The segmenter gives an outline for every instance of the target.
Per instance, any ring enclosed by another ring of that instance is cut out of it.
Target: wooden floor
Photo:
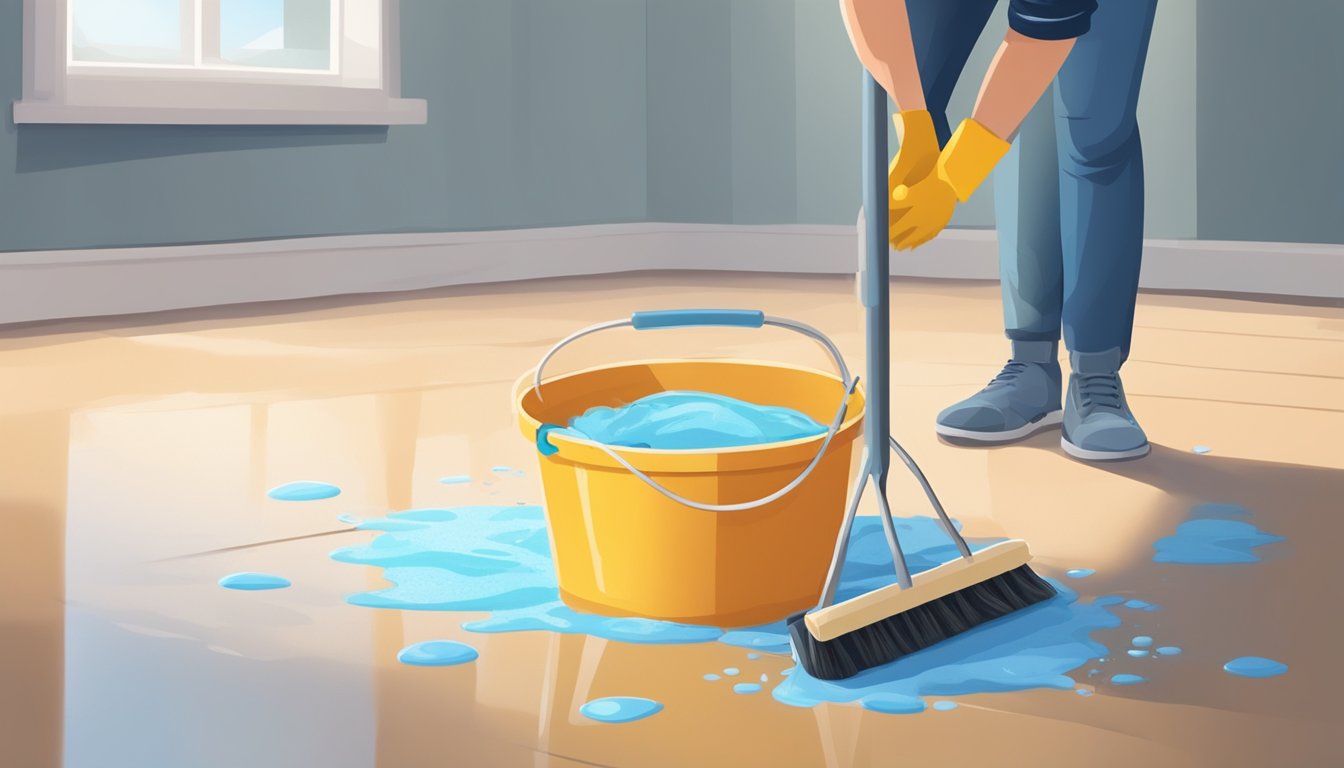
[[[0,509],[6,528],[0,559],[5,594],[0,630],[0,765],[28,766],[69,765],[857,766],[911,759],[922,765],[1281,766],[1342,764],[1340,561],[1336,539],[1344,530],[1344,311],[1340,307],[1166,295],[1142,296],[1125,381],[1131,403],[1155,446],[1145,459],[1095,467],[1066,457],[1053,430],[1010,448],[970,449],[941,444],[931,430],[937,410],[984,385],[1007,357],[995,285],[902,280],[894,288],[894,428],[971,535],[1014,535],[1031,541],[1040,573],[1058,577],[1067,567],[1095,568],[1080,593],[1141,595],[1162,605],[1144,632],[1180,639],[1186,653],[1143,686],[1098,686],[1088,699],[1050,690],[968,696],[956,712],[895,718],[837,704],[797,710],[762,696],[708,697],[697,673],[741,661],[741,651],[722,645],[640,646],[540,633],[469,635],[460,614],[368,610],[344,604],[343,596],[382,584],[374,571],[331,562],[329,550],[372,537],[336,522],[338,513],[365,515],[422,506],[540,501],[533,450],[512,426],[511,385],[555,341],[579,327],[644,309],[745,305],[807,322],[833,335],[855,369],[862,370],[862,318],[849,279],[678,273],[524,283],[362,300],[337,299],[0,329]],[[776,331],[715,330],[640,336],[627,331],[582,341],[553,363],[557,371],[635,357],[742,356],[827,366],[817,346]],[[1207,567],[1154,564],[1152,546],[1202,503],[1241,504],[1259,528],[1286,537],[1254,565]],[[617,694],[632,681],[668,705],[660,716],[625,727],[594,727],[575,713],[586,697]],[[424,670],[396,664],[396,650],[419,639],[468,637],[483,653],[471,668]],[[294,588],[242,599],[213,585],[225,572],[279,569],[294,578]],[[344,490],[335,500],[288,506],[265,499],[266,488],[294,479],[326,479]],[[1270,656],[1290,664],[1283,677],[1252,681],[1223,673],[1222,662],[1241,655]],[[443,474],[485,475],[497,464],[528,468],[528,477],[462,487],[437,483]],[[914,484],[896,482],[892,498],[899,515],[926,513]],[[1118,652],[1134,632],[1127,626],[1093,635]],[[760,662],[773,678],[791,662],[770,656]]]

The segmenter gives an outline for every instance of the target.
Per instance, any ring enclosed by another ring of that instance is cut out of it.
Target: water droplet
[[[407,646],[399,652],[397,658],[403,664],[418,666],[448,666],[457,665],[473,661],[478,658],[478,652],[472,647],[463,643],[452,641],[426,641]]]
[[[1132,638],[1132,645],[1137,648],[1145,648],[1150,647],[1153,643],[1152,637],[1140,635]]]
[[[1138,675],[1130,674],[1118,674],[1111,677],[1111,682],[1116,685],[1132,685],[1146,682],[1146,678]]]
[[[739,694],[753,694],[758,692],[762,689],[760,685],[755,683],[740,683],[733,686],[734,693]]]
[[[721,679],[721,678],[718,674],[714,674],[705,674],[703,677],[704,680],[709,681],[717,681]]]
[[[251,572],[243,572],[231,574],[221,578],[218,582],[219,586],[229,589],[248,591],[269,590],[285,588],[291,586],[291,581],[282,577],[268,574]]]
[[[958,708],[958,704],[955,702],[944,700],[933,702],[932,709],[939,711],[950,711]]]
[[[1066,576],[1075,579],[1081,579],[1095,574],[1097,572],[1093,569],[1085,568],[1079,568],[1066,571]]]
[[[1281,662],[1268,658],[1252,656],[1246,656],[1231,660],[1224,665],[1224,670],[1232,674],[1245,677],[1258,678],[1270,677],[1285,674],[1289,667]]]
[[[339,495],[342,491],[336,486],[328,483],[313,481],[298,481],[281,485],[269,490],[267,494],[272,499],[284,501],[307,501],[331,498]]]
[[[466,484],[471,482],[471,478],[470,475],[452,475],[439,478],[440,483],[449,485]]]
[[[580,714],[592,720],[607,723],[623,723],[643,719],[655,714],[663,709],[663,704],[650,699],[637,697],[607,697],[585,703],[580,708]]]
[[[735,667],[728,667],[723,670],[723,674],[727,676],[736,676],[740,674],[740,670]]]
[[[1202,455],[1207,454],[1211,451],[1210,447],[1202,445],[1197,445],[1192,448],[1194,453]]]
[[[1162,656],[1171,656],[1180,655],[1182,651],[1181,647],[1171,646],[1164,646],[1156,648],[1156,654]]]

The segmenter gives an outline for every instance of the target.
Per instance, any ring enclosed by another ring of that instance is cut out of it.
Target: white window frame
[[[386,125],[426,123],[427,106],[424,99],[400,99],[399,0],[336,0],[331,68],[313,71],[217,66],[97,63],[76,62],[72,58],[68,0],[24,0],[24,97],[13,105],[14,123],[45,123],[299,125]],[[382,4],[372,11],[381,21],[378,59],[355,59],[357,47],[342,45],[347,35],[356,32],[342,26],[351,19],[354,2],[369,14],[368,3]],[[210,29],[200,39],[213,39]],[[199,31],[200,21],[188,19]],[[184,11],[195,3],[184,0]],[[218,0],[203,0],[217,7]],[[203,56],[197,45],[197,62]]]

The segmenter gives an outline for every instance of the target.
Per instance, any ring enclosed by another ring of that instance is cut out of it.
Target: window
[[[399,98],[396,0],[25,0],[25,97],[14,105],[14,122],[281,124],[396,124],[425,122],[425,101]]]

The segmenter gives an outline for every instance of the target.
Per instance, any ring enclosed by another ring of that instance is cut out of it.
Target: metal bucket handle
[[[561,340],[543,356],[536,369],[533,384],[538,400],[542,400],[542,379],[544,367],[559,350],[582,337],[609,329],[628,327],[640,330],[704,327],[729,327],[760,328],[766,325],[788,329],[806,336],[820,343],[831,355],[839,371],[844,389],[844,393],[817,453],[806,467],[788,484],[771,494],[751,501],[732,504],[707,504],[688,499],[666,488],[635,467],[622,456],[603,443],[576,438],[572,439],[598,448],[650,487],[664,496],[687,507],[707,512],[728,512],[750,510],[776,501],[800,486],[819,464],[845,419],[849,400],[858,385],[857,377],[851,378],[848,367],[835,344],[822,332],[801,322],[766,315],[758,310],[716,309],[684,309],[635,312],[628,318],[596,324],[580,330]],[[536,442],[539,452],[547,457],[559,450],[548,439],[549,432],[561,426],[544,423],[537,431]]]

